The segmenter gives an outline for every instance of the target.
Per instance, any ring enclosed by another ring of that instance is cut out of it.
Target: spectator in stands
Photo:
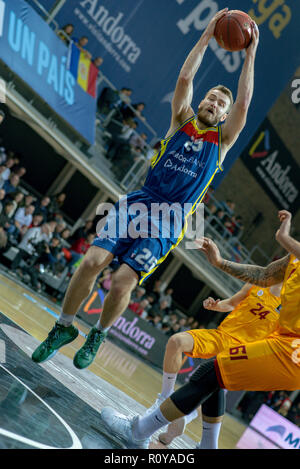
[[[0,228],[0,252],[6,249],[8,239],[7,234],[3,227],[1,225]]]
[[[92,62],[95,66],[96,68],[100,68],[100,66],[101,66],[103,62],[103,58],[99,56],[95,58]]]
[[[10,199],[13,205],[13,207],[9,215],[11,217],[12,217],[18,208],[19,207],[20,207],[22,202],[24,198],[24,194],[20,191],[11,194],[11,195],[12,198]]]
[[[50,202],[51,201],[48,207],[48,209],[49,215],[53,216],[58,213],[61,209],[64,203],[66,198],[66,194],[63,192],[62,192],[50,198]]]
[[[233,215],[234,213],[235,208],[236,204],[232,201],[228,199],[227,201],[226,199],[225,207],[226,211],[228,211],[230,215]]]
[[[155,302],[156,304],[159,300],[161,293],[162,284],[161,280],[157,279],[158,280],[155,280],[153,288],[151,291],[151,295],[155,297]]]
[[[11,211],[13,206],[11,201],[7,201],[5,204],[3,209],[0,215],[0,227],[3,229],[1,230],[2,236],[2,243],[4,243],[4,235],[3,230],[5,233],[6,240],[4,248],[6,246],[7,238],[7,233],[14,228],[13,222],[9,216],[10,211]]]
[[[25,234],[32,222],[32,216],[34,212],[35,208],[34,205],[30,205],[26,207],[22,207],[18,208],[15,214],[14,218],[14,222],[15,228],[13,232],[15,238],[16,236],[16,239],[20,233],[22,237]]]
[[[85,239],[92,231],[93,233],[93,220],[86,220],[84,225],[80,227],[77,229],[76,230],[71,237],[72,241],[74,242],[81,239]]]
[[[39,227],[35,227],[31,228],[26,232],[21,241],[18,245],[19,251],[12,263],[11,268],[14,272],[18,268],[21,261],[29,258],[34,255],[36,251],[35,246],[42,241],[49,243],[51,237],[51,233],[50,228],[48,223],[45,223]]]
[[[161,332],[165,333],[166,335],[170,332],[171,328],[170,327],[167,323],[163,323],[161,328]]]
[[[223,222],[225,214],[225,211],[222,209],[218,209],[215,215],[215,219],[214,219],[210,222],[211,226],[213,226],[216,231],[222,235],[223,235],[224,231],[224,226]]]
[[[32,218],[32,222],[29,228],[41,226],[44,220],[43,214],[35,211]]]
[[[10,177],[3,185],[3,189],[4,189],[6,194],[9,194],[16,191],[17,188],[20,181],[19,175],[12,173]]]
[[[152,309],[155,313],[161,315],[159,316],[163,317],[166,315],[168,315],[169,308],[168,306],[168,302],[164,300],[159,300],[158,303],[155,304]]]
[[[149,303],[147,299],[143,299],[139,302],[133,302],[131,301],[128,306],[128,308],[132,310],[133,312],[139,316],[144,319],[146,318],[148,314],[147,312],[147,308],[149,305]]]
[[[145,118],[142,114],[142,112],[145,108],[145,103],[142,102],[134,104],[130,107],[128,105],[123,107],[121,110],[122,114],[124,119],[133,118],[137,117],[141,119],[141,120],[145,120]]]
[[[162,327],[162,319],[160,315],[159,314],[155,314],[148,322],[153,326],[159,329],[163,328]]]
[[[74,25],[72,24],[66,24],[63,28],[58,31],[57,34],[61,40],[65,42],[67,46],[68,45],[69,45],[71,41],[71,37],[74,31]]]
[[[59,219],[58,221],[57,219],[57,224],[54,231],[55,234],[59,235],[63,232],[66,227],[66,223],[63,219]]]
[[[73,243],[70,249],[70,250],[72,257],[70,263],[69,261],[69,266],[72,267],[76,262],[82,258],[89,248],[94,239],[95,235],[94,233],[89,233],[86,239],[84,238],[80,238]]]
[[[21,166],[16,166],[13,170],[13,174],[15,174],[19,176],[19,178],[21,178],[25,175],[27,170],[26,169],[25,167]]]
[[[147,146],[146,142],[147,138],[147,134],[143,132],[140,135],[136,133],[130,138],[129,142],[134,153],[134,156],[139,157],[141,153],[145,155],[147,151]]]
[[[172,326],[171,326],[169,331],[168,331],[166,335],[170,337],[171,336],[176,333],[180,332],[180,326],[179,322],[174,323]]]
[[[38,199],[35,203],[35,211],[43,214],[44,220],[45,221],[47,221],[48,217],[49,211],[50,198],[48,196],[44,196],[39,202]]]
[[[179,332],[186,332],[184,331],[188,330],[188,328],[186,322],[187,324],[187,319],[183,317],[181,317],[178,322],[178,323],[180,327]]]
[[[188,329],[187,330],[191,329],[192,324],[194,323],[195,319],[193,316],[191,316],[187,318],[186,325]]]
[[[87,51],[86,47],[89,41],[88,37],[87,36],[83,36],[77,40],[76,38],[73,38],[74,42],[76,45],[80,50],[80,51],[84,53],[85,57],[91,60],[92,58],[91,52]]]
[[[122,159],[128,159],[128,154],[130,158],[131,152],[131,147],[130,140],[137,126],[137,124],[133,119],[123,120],[121,126],[118,122],[112,121],[107,127],[107,129],[110,133],[112,137],[107,151],[106,157],[113,161],[117,159],[118,165]]]
[[[132,93],[132,90],[124,86],[121,90],[115,90],[109,87],[105,87],[101,92],[97,101],[97,105],[98,111],[102,114],[106,115],[114,109],[118,112],[113,116],[118,120],[122,120],[123,118],[121,111],[122,107],[126,103],[130,102],[130,97]]]
[[[174,290],[171,288],[167,288],[165,291],[160,294],[160,301],[166,301],[169,309],[172,305],[172,295]]]
[[[4,200],[6,193],[5,195],[5,191],[4,189],[0,189],[0,214],[2,213],[3,207],[3,203],[2,201]]]
[[[71,232],[69,228],[65,228],[61,233],[60,235],[63,248],[64,247],[70,247],[70,240]]]
[[[144,296],[146,292],[145,288],[141,287],[142,286],[137,286],[133,291],[131,297],[131,302],[135,303],[136,302],[140,302]]]
[[[13,157],[9,157],[6,162],[4,166],[4,170],[1,170],[0,181],[0,188],[4,187],[4,184],[8,181],[11,176],[12,169],[14,165],[15,165],[17,160]]]
[[[35,199],[34,198],[31,194],[26,194],[24,198],[20,205],[20,206],[24,207],[28,207],[30,205],[34,204]]]
[[[205,328],[204,324],[203,326],[199,326],[199,321],[195,320],[191,325],[191,329],[194,329]]]

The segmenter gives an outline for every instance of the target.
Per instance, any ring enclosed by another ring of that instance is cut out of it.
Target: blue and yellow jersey
[[[182,124],[172,135],[165,139],[161,140],[160,150],[154,156],[151,161],[151,165],[144,185],[143,190],[154,198],[170,203],[192,204],[194,211],[203,198],[216,173],[222,169],[221,164],[221,125],[200,130],[197,126],[197,116],[193,116]]]

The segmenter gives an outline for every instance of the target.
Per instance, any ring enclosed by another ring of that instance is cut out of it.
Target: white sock
[[[162,388],[161,395],[166,398],[167,398],[174,392],[175,384],[177,376],[177,373],[169,373],[163,372]]]
[[[143,416],[138,419],[136,424],[133,428],[133,435],[135,439],[142,440],[148,438],[159,429],[170,423],[163,415],[160,410],[160,408],[156,408],[151,414]]]
[[[185,419],[185,423],[186,425],[190,423],[192,421],[198,417],[198,413],[196,408],[194,411],[193,411],[189,414],[184,417]]]
[[[101,331],[106,332],[110,329],[110,327],[104,328],[103,327],[100,323],[100,318],[95,325],[96,328]]]
[[[218,449],[218,441],[222,422],[214,423],[210,423],[203,421],[203,427],[201,443],[200,444],[199,449]]]
[[[57,322],[62,325],[66,327],[69,327],[72,323],[75,316],[76,315],[72,315],[66,314],[62,312],[59,317]]]

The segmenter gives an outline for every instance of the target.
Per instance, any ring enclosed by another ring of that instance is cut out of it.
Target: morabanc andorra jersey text
[[[221,125],[200,130],[197,126],[197,117],[193,116],[182,124],[172,135],[167,138],[162,140],[160,149],[156,155],[152,158],[151,165],[144,185],[141,190],[155,198],[169,203],[192,204],[194,211],[203,198],[216,173],[223,170],[221,164]]]

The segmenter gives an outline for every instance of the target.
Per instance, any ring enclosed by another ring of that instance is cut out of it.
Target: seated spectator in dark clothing
[[[55,229],[54,232],[55,234],[59,235],[63,232],[66,227],[66,222],[63,220],[57,220],[57,224]]]
[[[162,321],[161,321],[162,319],[160,315],[156,314],[155,313],[154,317],[153,317],[148,321],[149,323],[150,324],[155,327],[159,329],[161,329],[162,325]]]
[[[93,228],[93,220],[87,220],[84,225],[80,227],[75,231],[71,237],[72,242],[74,242],[81,239],[84,239],[92,232]]]
[[[50,198],[51,201],[49,205],[48,206],[49,218],[50,216],[52,217],[56,215],[54,214],[58,214],[62,207],[64,203],[66,198],[66,194],[62,192]]]
[[[35,204],[35,211],[43,214],[44,220],[46,222],[48,218],[49,208],[48,209],[50,202],[51,202],[49,197],[48,196],[44,196],[40,201],[36,201]]]
[[[34,204],[35,200],[35,199],[32,194],[29,194],[25,195],[25,196],[20,204],[21,207],[26,207],[30,205]]]
[[[156,313],[163,317],[166,315],[168,315],[169,310],[168,301],[164,300],[161,300],[153,306],[152,310]]]
[[[13,209],[13,205],[11,201],[8,200],[5,204],[3,209],[0,215],[0,225],[5,231],[10,232],[14,231],[14,225],[13,221],[9,215],[12,209]]]
[[[105,128],[112,134],[112,138],[109,144],[107,152],[106,157],[113,161],[116,160],[119,162],[122,157],[123,153],[130,152],[131,148],[130,140],[138,124],[132,119],[127,120],[123,120],[122,124],[114,121],[110,121],[112,122]]]
[[[65,42],[67,46],[69,45],[71,41],[71,37],[74,31],[74,27],[73,24],[66,24],[63,28],[58,31],[57,34],[61,40]]]
[[[65,228],[60,234],[61,242],[63,247],[67,247],[67,248],[71,246],[70,242],[71,232],[69,228]]]
[[[171,330],[170,326],[166,323],[164,324],[162,324],[161,331],[162,332],[166,334],[168,334],[170,331]]]
[[[146,145],[147,136],[144,132],[139,135],[135,133],[132,137],[131,137],[129,142],[131,146],[135,156],[145,155],[147,151],[147,143]]]
[[[19,185],[20,180],[19,176],[13,173],[12,173],[9,179],[4,183],[3,188],[5,191],[5,192],[7,195],[16,191],[17,189],[18,183]]]
[[[180,331],[180,324],[177,322],[175,323],[171,326],[169,331],[165,334],[170,337],[171,336],[175,334],[175,333],[179,333]]]
[[[149,293],[155,298],[155,302],[156,304],[159,300],[161,293],[162,282],[159,280],[155,280],[154,285],[152,289]]]
[[[31,225],[27,228],[37,227],[42,225],[41,224],[45,221],[42,213],[39,213],[35,211],[32,218],[32,221]]]
[[[188,328],[186,322],[187,324],[187,319],[185,318],[180,318],[178,322],[180,326],[180,332],[184,332],[189,329]]]
[[[6,193],[5,195],[5,191],[4,189],[0,189],[0,215],[3,209],[3,201],[5,197]]]
[[[122,120],[123,118],[122,114],[120,110],[124,104],[124,101],[130,102],[130,97],[132,90],[128,88],[124,87],[119,91],[113,89],[109,87],[105,87],[101,92],[97,101],[97,105],[98,111],[102,114],[106,115],[110,113],[113,109],[118,110],[118,113],[113,116],[118,120]]]
[[[11,217],[15,214],[16,210],[21,206],[22,202],[24,199],[24,195],[23,193],[19,191],[19,192],[12,193],[9,197],[13,205],[13,207],[10,214],[8,215]]]
[[[19,165],[14,167],[12,173],[18,175],[20,179],[21,178],[25,175],[27,171],[25,167],[21,166],[20,167]]]
[[[132,108],[128,106],[126,106],[121,110],[124,119],[132,118],[136,118],[137,117],[143,120],[145,120],[145,118],[142,114],[142,112],[145,108],[145,103],[141,102],[132,105],[133,110]]]
[[[210,224],[213,226],[216,231],[222,235],[224,232],[224,225],[223,223],[225,215],[225,211],[222,209],[218,209],[215,215],[216,219],[211,220]]]

